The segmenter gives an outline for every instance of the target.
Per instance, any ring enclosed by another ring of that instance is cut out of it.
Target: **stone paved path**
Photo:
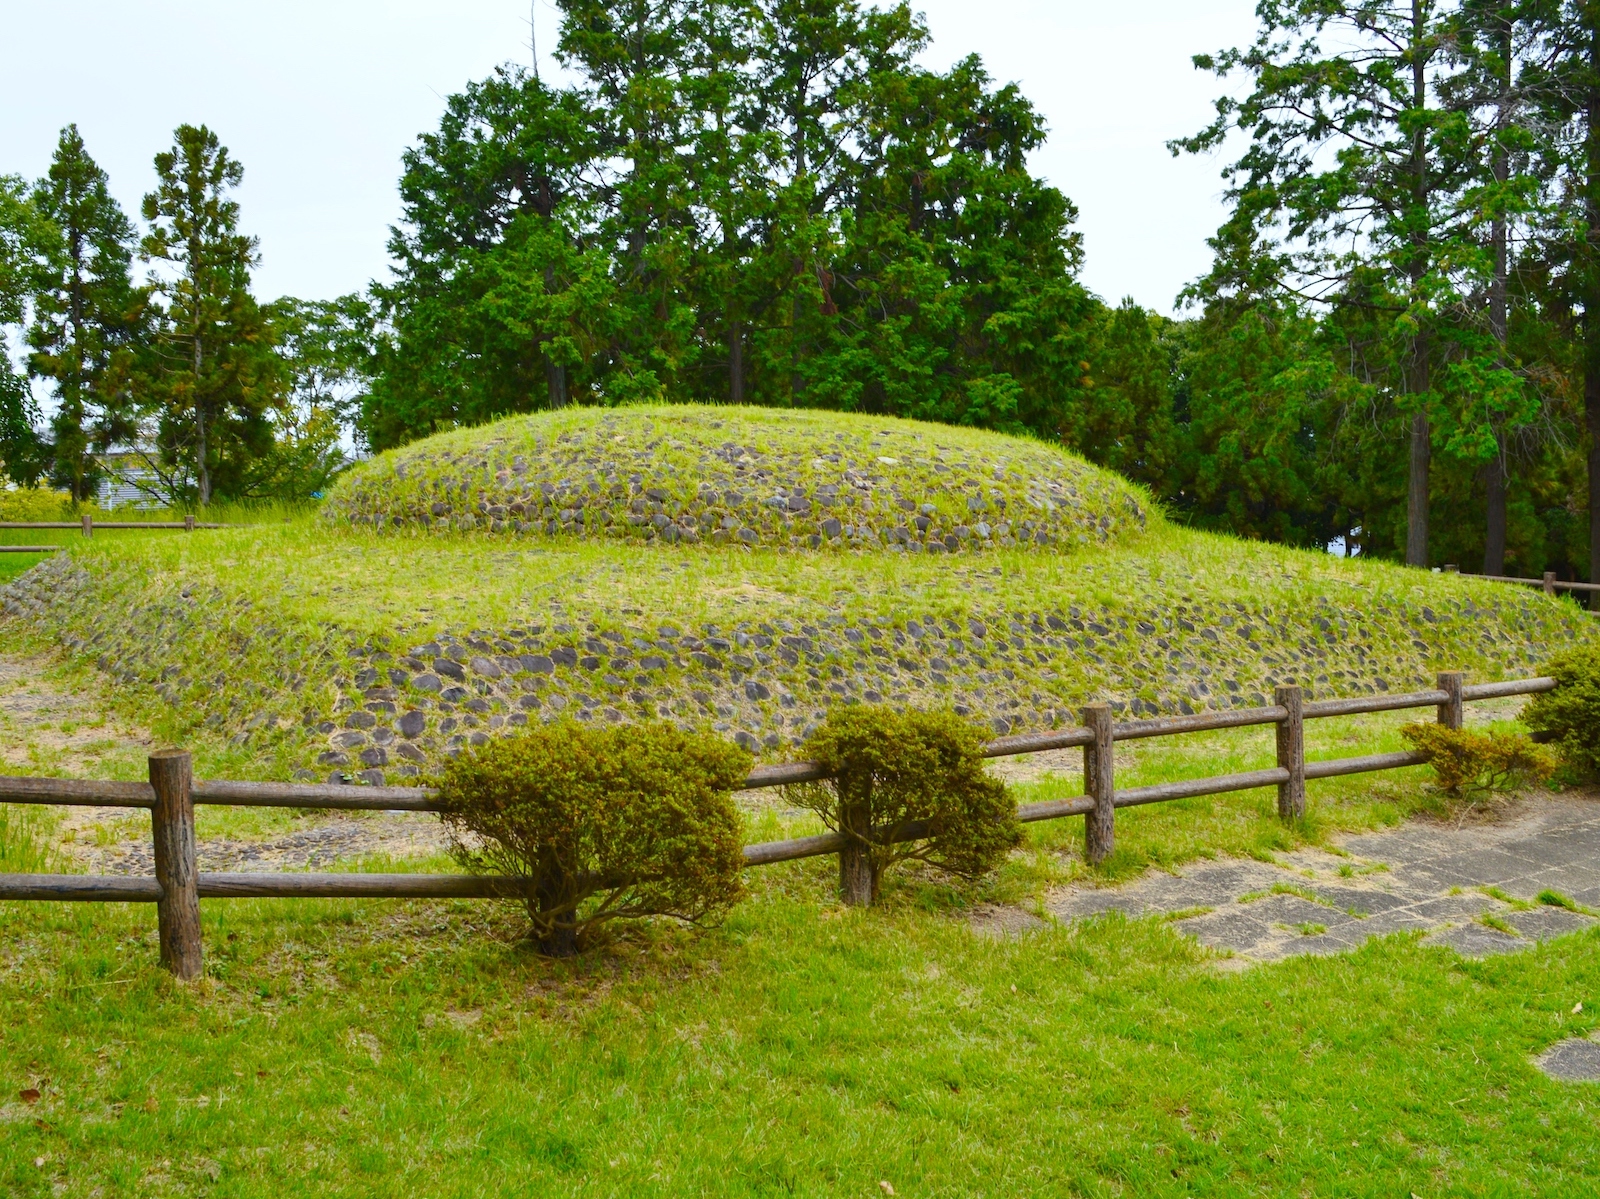
[[[1074,919],[1110,910],[1175,916],[1173,926],[1211,947],[1232,952],[1231,964],[1240,966],[1302,953],[1337,953],[1359,946],[1373,935],[1415,930],[1468,956],[1511,951],[1597,922],[1591,917],[1535,901],[1540,892],[1554,891],[1586,907],[1600,910],[1600,797],[1551,796],[1530,800],[1517,814],[1501,822],[1460,827],[1414,821],[1394,830],[1342,837],[1335,842],[1349,857],[1313,849],[1279,856],[1277,863],[1230,859],[1193,863],[1172,874],[1153,871],[1127,885],[1106,888],[1072,887],[1050,896],[1045,907],[1059,919]],[[1511,903],[1486,893],[1498,889]]]

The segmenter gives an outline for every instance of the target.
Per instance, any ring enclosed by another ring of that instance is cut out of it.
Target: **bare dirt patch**
[[[150,733],[123,720],[112,710],[104,692],[93,685],[68,689],[52,681],[51,661],[45,656],[0,653],[0,773],[87,778],[138,778],[144,775],[144,760],[158,742]],[[292,816],[292,827],[252,836],[235,830],[207,832],[202,811],[198,854],[202,871],[258,871],[314,869],[375,858],[403,859],[434,856],[447,848],[443,829],[433,816],[380,813],[320,813]],[[141,810],[72,807],[56,809],[55,847],[72,869],[89,873],[152,874],[149,816]]]

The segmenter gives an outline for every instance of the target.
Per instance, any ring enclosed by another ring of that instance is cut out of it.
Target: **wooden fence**
[[[95,521],[91,514],[84,513],[79,521],[48,521],[32,522],[0,521],[0,529],[31,530],[79,530],[84,537],[92,537],[95,530],[127,530],[131,529],[152,530],[159,529],[193,531],[197,529],[213,529],[227,527],[219,523],[198,522],[193,515],[186,515],[182,521]],[[44,553],[57,552],[62,546],[53,544],[0,546],[0,553]]]
[[[1084,751],[1085,795],[1019,806],[1018,817],[1023,823],[1085,816],[1087,858],[1098,865],[1114,850],[1116,809],[1173,800],[1276,786],[1279,817],[1291,822],[1305,814],[1306,781],[1423,764],[1421,755],[1405,752],[1306,762],[1303,722],[1313,719],[1434,706],[1440,724],[1461,728],[1464,702],[1547,692],[1557,685],[1550,677],[1467,686],[1461,672],[1440,673],[1435,691],[1305,702],[1300,686],[1279,686],[1270,706],[1114,723],[1109,704],[1085,706],[1082,727],[1003,737],[986,743],[984,755],[997,758],[1080,746]],[[149,756],[149,783],[0,777],[0,802],[53,805],[145,808],[151,810],[155,874],[147,877],[19,874],[0,875],[0,899],[150,902],[157,904],[161,962],[182,979],[198,977],[202,959],[198,901],[203,898],[276,897],[501,898],[524,894],[522,880],[498,876],[334,873],[199,873],[193,812],[196,804],[438,813],[437,794],[427,788],[194,781],[188,751],[165,750]],[[1115,742],[1266,724],[1277,726],[1275,768],[1126,789],[1115,787]],[[748,867],[839,854],[846,901],[865,901],[850,883],[860,845],[840,832],[748,845],[743,852]],[[801,762],[756,767],[743,785],[751,790],[826,778],[817,764]],[[895,830],[895,840],[915,840],[927,831],[913,825]]]
[[[1547,571],[1539,579],[1510,576],[1479,575],[1467,574],[1462,577],[1482,579],[1488,581],[1537,587],[1541,588],[1545,595],[1553,597],[1560,590],[1578,593],[1600,593],[1600,583],[1587,583],[1557,579],[1555,572]],[[1453,574],[1461,573],[1456,565],[1445,565],[1442,572]]]

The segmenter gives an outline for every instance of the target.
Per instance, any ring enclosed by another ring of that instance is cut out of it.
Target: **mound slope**
[[[1020,546],[1070,548],[1107,542],[1147,524],[1148,501],[1123,479],[1043,442],[903,420],[798,410],[673,406],[618,409],[578,409],[520,417],[435,436],[369,460],[341,479],[323,508],[328,520],[383,530],[481,531],[512,536],[607,538],[636,544],[694,542],[813,549],[829,546],[940,553]]]
[[[786,757],[833,702],[953,705],[1008,733],[1074,722],[1079,705],[1100,698],[1125,713],[1156,714],[1264,703],[1276,682],[1300,682],[1320,697],[1423,688],[1440,668],[1464,668],[1481,680],[1535,671],[1552,649],[1598,633],[1573,605],[1510,587],[1173,532],[1127,547],[1067,556],[997,550],[993,558],[957,560],[891,555],[793,555],[618,546],[504,548],[496,539],[331,536],[326,528],[266,526],[200,538],[94,543],[51,559],[0,592],[3,610],[110,673],[143,718],[176,734],[200,722],[232,736],[269,775],[399,781],[425,771],[455,749],[533,722],[567,717],[603,723],[658,719],[713,727],[769,758]]]

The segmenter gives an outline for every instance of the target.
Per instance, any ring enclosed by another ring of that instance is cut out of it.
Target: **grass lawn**
[[[997,942],[973,934],[940,891],[905,884],[884,911],[846,911],[832,905],[827,865],[810,862],[766,871],[725,926],[699,935],[648,929],[568,964],[539,960],[516,943],[522,921],[507,909],[460,903],[240,901],[205,905],[208,980],[180,989],[157,970],[150,909],[4,904],[6,950],[0,970],[0,1190],[9,1195],[882,1195],[1070,1195],[1573,1195],[1589,1193],[1600,1165],[1595,1123],[1600,1090],[1548,1081],[1528,1060],[1555,1040],[1589,1031],[1600,996],[1600,936],[1579,934],[1525,952],[1475,963],[1397,936],[1350,955],[1226,971],[1160,923],[1113,918]]]
[[[913,877],[890,887],[886,909],[861,913],[834,904],[831,858],[751,872],[752,895],[720,929],[642,928],[570,963],[543,961],[519,943],[524,921],[512,908],[468,902],[206,901],[207,980],[181,989],[158,969],[151,908],[0,903],[0,1191],[8,1195],[885,1195],[986,1195],[1583,1195],[1600,1164],[1593,1128],[1600,1090],[1548,1081],[1529,1060],[1556,1040],[1590,1031],[1600,999],[1600,935],[1579,934],[1511,956],[1473,963],[1399,935],[1348,955],[1234,969],[1156,921],[1112,917],[999,942],[974,933],[963,918],[971,898]],[[1311,822],[1292,830],[1277,824],[1270,791],[1211,797],[1121,812],[1113,876],[1218,852],[1269,855],[1343,828],[1383,826],[1435,802],[1414,772],[1313,783]],[[1130,784],[1251,767],[1270,754],[1270,729],[1122,745],[1117,765]],[[1082,873],[1080,819],[1029,827],[1029,845],[983,895],[1019,901]],[[1403,713],[1311,724],[1314,756],[1390,748]],[[270,836],[303,819],[288,813],[202,808],[202,835]],[[49,836],[49,813],[11,807],[6,869],[43,869],[18,851]],[[1073,792],[1066,772],[1019,788],[1023,801]],[[753,818],[754,837],[804,828],[772,809]],[[198,744],[202,764],[229,751]],[[451,870],[442,860],[399,867]]]

